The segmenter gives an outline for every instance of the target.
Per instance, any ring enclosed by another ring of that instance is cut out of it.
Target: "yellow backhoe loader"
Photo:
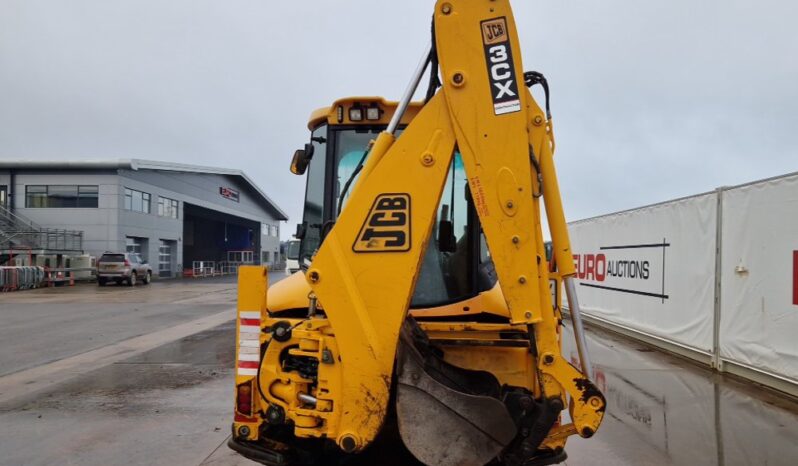
[[[567,436],[592,437],[601,422],[607,402],[593,383],[573,280],[574,268],[553,159],[554,143],[546,79],[541,74],[523,71],[515,24],[508,0],[439,0],[434,8],[432,41],[399,103],[372,97],[346,98],[311,114],[311,141],[293,155],[291,172],[307,176],[303,222],[298,227],[300,271],[270,288],[264,267],[242,267],[239,273],[235,405],[230,448],[267,465],[317,464],[425,464],[442,466],[555,464],[564,460]],[[558,292],[562,278],[580,358],[578,369],[563,357],[560,350],[562,320]],[[550,270],[541,229],[541,206],[545,212],[552,237],[551,254],[558,271]],[[429,85],[424,102],[410,102],[429,67]],[[546,101],[541,109],[527,87],[542,85]]]

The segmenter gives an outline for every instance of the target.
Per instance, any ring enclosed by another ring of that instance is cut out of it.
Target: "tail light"
[[[250,381],[237,385],[236,410],[241,414],[247,416],[252,416],[252,386]]]
[[[125,259],[124,264],[125,266],[129,266],[131,265],[129,261],[130,260]]]

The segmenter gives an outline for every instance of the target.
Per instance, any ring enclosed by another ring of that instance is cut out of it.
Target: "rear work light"
[[[380,120],[381,110],[377,105],[369,107],[366,110],[366,119],[372,121]]]
[[[251,381],[248,381],[237,386],[236,409],[240,414],[247,416],[252,416],[252,388]]]
[[[363,109],[358,106],[354,106],[349,109],[349,117],[350,121],[362,121],[363,119]]]

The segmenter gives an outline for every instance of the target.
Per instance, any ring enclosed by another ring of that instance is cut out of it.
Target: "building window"
[[[26,208],[98,208],[98,186],[74,185],[26,185]]]
[[[175,200],[159,196],[158,199],[158,215],[161,216],[168,217],[176,219],[178,218],[178,206],[179,204],[177,200]]]
[[[270,263],[269,262],[269,254],[271,254],[267,251],[263,251],[262,254],[262,262],[266,264]]]
[[[137,212],[148,214],[151,212],[151,194],[127,188],[125,188],[125,209]]]

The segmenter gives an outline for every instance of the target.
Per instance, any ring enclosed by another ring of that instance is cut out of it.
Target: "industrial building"
[[[270,265],[281,261],[279,236],[280,222],[287,220],[286,214],[245,174],[239,170],[133,159],[127,160],[66,161],[38,161],[10,160],[0,161],[0,263],[18,254],[61,256],[84,254],[98,256],[107,251],[138,252],[162,277],[179,275],[196,261],[228,261],[231,254],[243,261]]]

